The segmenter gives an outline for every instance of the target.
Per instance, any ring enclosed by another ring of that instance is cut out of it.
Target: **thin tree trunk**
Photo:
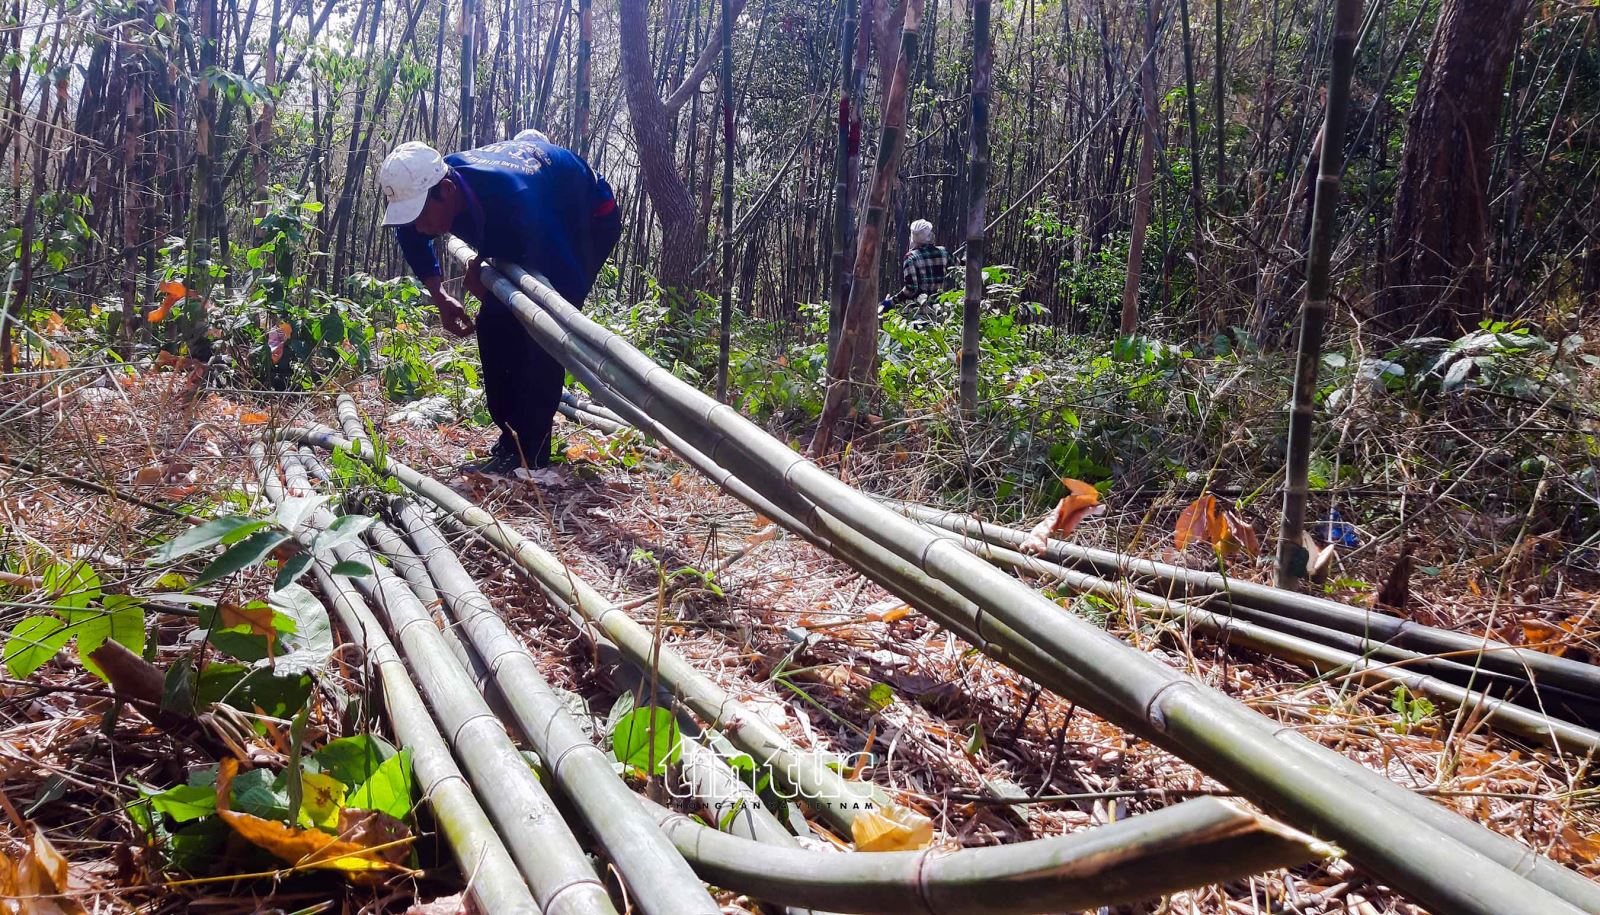
[[[579,36],[575,80],[575,109],[572,148],[587,159],[590,134],[590,121],[593,39],[592,35],[593,25],[592,0],[578,0],[579,14]]]
[[[1308,552],[1302,543],[1306,514],[1314,403],[1331,282],[1330,277],[1345,132],[1355,49],[1362,8],[1362,0],[1337,0],[1327,107],[1314,208],[1314,220],[1307,266],[1306,296],[1301,325],[1289,431],[1283,517],[1277,551],[1277,586],[1285,588],[1295,587],[1306,575]]]
[[[716,399],[727,403],[730,353],[733,285],[733,246],[734,128],[731,33],[732,27],[731,0],[721,0],[721,73],[723,140],[723,167],[721,191],[722,289],[719,329],[719,359],[717,368]]]
[[[464,150],[476,147],[476,126],[474,121],[476,101],[475,75],[476,71],[475,49],[476,39],[477,0],[463,0],[462,13],[459,30],[461,45],[460,78],[460,145]]]
[[[1155,122],[1157,101],[1154,76],[1156,49],[1156,21],[1160,13],[1160,0],[1146,0],[1145,19],[1145,51],[1140,73],[1141,98],[1140,115],[1143,136],[1137,170],[1134,209],[1119,330],[1120,336],[1132,336],[1138,328],[1140,286],[1144,245],[1150,214],[1156,134]]]
[[[834,207],[829,289],[830,310],[827,335],[827,354],[831,361],[842,325],[847,291],[849,233],[852,207],[851,167],[859,154],[861,122],[855,87],[855,48],[859,23],[858,0],[844,0],[844,15],[840,44],[840,61],[841,79],[835,155]]]
[[[983,300],[986,208],[988,190],[990,97],[993,67],[993,54],[990,36],[991,0],[975,0],[973,36],[973,84],[971,96],[971,125],[965,292],[963,303],[963,330],[959,364],[959,383],[961,407],[969,419],[975,418],[978,404],[978,367],[980,351],[981,304]]]
[[[853,387],[867,380],[863,365],[870,367],[876,346],[878,271],[889,204],[903,154],[910,64],[916,59],[923,0],[906,0],[899,55],[886,96],[877,162],[858,241],[849,300],[838,345],[829,366],[829,385],[818,427],[809,448],[813,456],[826,454]]]

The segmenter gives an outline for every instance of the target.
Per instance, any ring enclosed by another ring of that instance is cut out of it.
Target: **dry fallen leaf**
[[[1035,526],[1026,537],[1020,547],[1021,552],[1033,555],[1042,555],[1047,549],[1049,539],[1070,535],[1085,518],[1103,513],[1106,507],[1100,503],[1098,490],[1092,485],[1075,479],[1063,478],[1062,482],[1067,488],[1069,494],[1059,502],[1055,509]]]
[[[159,290],[163,296],[161,304],[146,315],[147,322],[158,323],[168,318],[174,305],[186,297],[188,293],[186,288],[181,282],[169,281],[161,284]]]
[[[896,804],[892,804],[859,815],[852,821],[851,828],[855,849],[860,852],[911,851],[927,848],[933,841],[933,829],[929,818]]]
[[[240,425],[261,425],[266,424],[269,420],[268,414],[257,412],[250,412],[242,414],[239,418]]]
[[[67,896],[69,876],[68,862],[35,827],[25,850],[20,855],[0,854],[0,913],[7,915],[81,915],[86,911],[73,897]]]
[[[250,605],[240,605],[224,602],[217,605],[218,617],[224,629],[243,625],[248,628],[251,633],[271,638],[275,636],[276,630],[273,624],[274,612],[271,607],[264,604],[258,606]]]
[[[242,838],[270,852],[296,869],[329,869],[341,871],[353,882],[370,882],[381,879],[385,872],[408,870],[383,857],[388,849],[378,849],[313,829],[301,829],[229,809],[231,784],[238,771],[238,760],[227,758],[220,763],[216,783],[216,807],[218,815]],[[402,844],[410,841],[409,834],[399,839]]]
[[[276,326],[268,331],[267,338],[272,363],[277,364],[281,360],[286,342],[292,337],[292,326],[285,322],[281,322]]]

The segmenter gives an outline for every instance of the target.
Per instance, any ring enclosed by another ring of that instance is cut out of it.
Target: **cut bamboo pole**
[[[940,530],[940,535],[954,539],[970,551],[996,564],[1022,572],[1052,576],[1077,593],[1093,593],[1119,602],[1123,597],[1166,619],[1183,620],[1206,634],[1307,666],[1324,675],[1346,675],[1372,687],[1401,683],[1414,693],[1470,712],[1470,718],[1564,752],[1586,755],[1600,754],[1600,733],[1412,670],[1403,664],[1378,660],[1336,647],[1128,587],[979,540]]]
[[[1068,614],[1007,575],[865,497],[797,455],[727,407],[716,404],[583,315],[539,281],[512,265],[505,265],[524,290],[489,266],[480,274],[547,349],[583,361],[621,393],[631,380],[642,390],[637,406],[675,429],[685,440],[806,522],[825,510],[983,608],[983,628],[998,622],[1014,629],[1013,649],[1023,653],[1033,646],[1071,669],[1094,673],[1045,682],[1108,717],[1142,720],[1140,731],[1284,815],[1338,838],[1362,864],[1424,902],[1444,910],[1485,913],[1581,911],[1572,900],[1590,900],[1587,910],[1600,911],[1600,889],[1558,865],[1541,866],[1524,846],[1462,820],[1447,827],[1410,804],[1415,797],[1382,777],[1260,716]],[[1370,824],[1394,820],[1401,803],[1414,819],[1405,829],[1374,831]],[[471,249],[452,240],[452,255],[467,256]],[[1539,884],[1521,879],[1512,869],[1532,871]],[[1465,872],[1476,875],[1470,882],[1454,878]]]
[[[1201,798],[1070,835],[1009,845],[947,851],[934,848],[923,851],[841,854],[779,848],[753,850],[749,841],[717,832],[674,812],[651,804],[666,833],[709,881],[755,896],[851,913],[924,913],[944,915],[1026,915],[1037,912],[1080,911],[1144,900],[1184,889],[1227,881],[1239,875],[1292,866],[1327,855],[1330,849],[1315,840],[1217,798]]]
[[[810,807],[846,834],[855,815],[886,800],[873,785],[843,779],[817,756],[801,752],[757,714],[733,699],[675,652],[662,650],[657,661],[660,679],[702,720],[723,731],[759,764],[772,769],[781,782],[792,787]],[[586,622],[610,639],[631,662],[649,667],[654,654],[651,633],[580,579],[572,576],[555,557],[447,487],[390,458],[382,468],[408,488],[438,505],[452,518],[506,554],[536,578],[554,601],[578,608]],[[279,430],[271,434],[327,448],[349,448],[349,441],[327,429]]]
[[[1068,566],[1094,570],[1101,574],[1137,577],[1162,583],[1163,590],[1173,590],[1185,596],[1220,595],[1229,603],[1357,635],[1425,654],[1440,654],[1464,659],[1487,670],[1560,688],[1580,696],[1600,696],[1600,668],[1475,635],[1423,625],[1367,609],[1226,576],[1218,572],[1193,569],[1051,539],[1042,558]],[[911,518],[1016,550],[1028,535],[1019,530],[981,521],[959,513],[906,502],[885,503]]]
[[[654,807],[663,828],[700,873],[724,887],[791,904],[822,906],[841,912],[1017,913],[1090,907],[1151,896],[1275,868],[1293,866],[1335,853],[1329,846],[1216,799],[1202,799],[1087,832],[993,848],[839,855],[798,850],[786,835],[769,846],[702,827],[677,814]],[[511,701],[515,716],[564,788],[580,768],[620,786],[606,759],[569,718],[563,704],[532,667],[532,660],[448,549],[413,505],[407,510],[422,536],[416,544],[435,576],[435,589],[449,603],[455,594],[457,619]],[[391,461],[387,470],[406,473],[405,466]],[[997,898],[994,886],[1005,885],[1007,893]]]
[[[549,729],[570,728],[563,738],[575,738],[590,751],[581,764],[578,743],[562,744],[557,755],[551,755],[549,736],[518,702],[543,686],[539,700],[561,708],[560,701],[539,676],[530,656],[510,654],[504,639],[521,648],[502,624],[496,650],[486,650],[473,635],[487,619],[500,620],[489,608],[487,618],[477,613],[462,621],[506,701],[524,724],[536,729],[530,736],[546,765],[607,852],[640,911],[654,915],[720,915],[720,908],[674,848],[631,805],[631,792],[619,781],[602,752],[563,714],[555,719],[546,714],[543,726]],[[512,745],[501,724],[462,666],[455,662],[439,626],[402,579],[379,564],[369,563],[374,573],[357,584],[385,612],[407,658],[446,727],[461,741],[497,749],[501,770],[468,771],[497,794],[509,783],[530,780],[538,787],[537,776]],[[461,569],[461,578],[438,580],[440,595],[447,601],[474,593],[484,609],[488,603]],[[505,689],[499,665],[518,656],[527,662],[516,671],[520,688],[514,692]],[[569,865],[594,878],[585,856],[544,795],[579,864]],[[324,528],[333,518],[321,509],[310,517],[311,528]],[[355,547],[334,548],[343,559],[361,558]],[[556,846],[545,851],[559,864],[563,850]],[[593,763],[597,758],[605,778],[597,779]]]
[[[392,643],[347,578],[331,575],[319,564],[314,569],[324,594],[346,632],[361,650],[368,666],[378,677],[385,710],[400,744],[411,751],[413,767],[422,796],[426,798],[463,874],[471,875],[469,891],[481,911],[539,915],[540,911],[509,852],[463,776]],[[263,446],[255,445],[250,453],[270,498],[281,500],[284,491],[272,472]]]

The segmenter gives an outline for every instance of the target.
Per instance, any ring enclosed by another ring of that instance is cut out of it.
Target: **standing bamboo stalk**
[[[476,69],[475,52],[477,0],[463,0],[459,30],[461,45],[460,78],[460,147],[468,149],[475,147],[475,73]]]
[[[910,66],[917,56],[918,33],[925,0],[907,0],[899,53],[886,98],[876,167],[859,236],[848,302],[838,343],[829,361],[829,384],[817,430],[810,445],[811,454],[822,455],[828,449],[854,385],[864,382],[875,353],[877,322],[877,278],[889,202],[903,154]]]
[[[1156,136],[1155,122],[1157,101],[1155,84],[1156,22],[1160,12],[1160,0],[1146,0],[1145,15],[1145,51],[1140,70],[1142,138],[1136,176],[1134,208],[1119,329],[1120,336],[1130,336],[1137,332],[1143,251],[1150,216]]]
[[[973,44],[973,85],[971,95],[971,120],[969,194],[965,288],[963,303],[963,328],[959,367],[960,404],[968,419],[975,418],[978,401],[978,368],[980,345],[981,306],[984,290],[985,219],[988,188],[990,99],[993,68],[993,52],[990,36],[990,20],[992,0],[976,0],[974,7]]]
[[[859,22],[859,0],[845,0],[840,45],[840,93],[835,154],[834,209],[829,281],[829,297],[830,305],[826,351],[830,362],[841,330],[848,287],[847,249],[849,245],[852,198],[850,177],[859,152],[860,116],[856,86],[855,48]]]
[[[734,175],[734,111],[733,106],[731,33],[732,25],[731,0],[721,0],[721,99],[723,130],[723,167],[721,191],[722,287],[719,326],[719,353],[716,382],[717,401],[727,402],[731,335],[734,249],[732,227]]]
[[[1276,560],[1276,584],[1282,588],[1296,587],[1306,573],[1308,553],[1302,542],[1305,523],[1315,393],[1329,299],[1331,259],[1336,227],[1336,211],[1343,160],[1343,149],[1355,49],[1362,8],[1362,0],[1336,0],[1332,64],[1314,209],[1312,233],[1308,257],[1306,295],[1298,348],[1288,440],[1284,507]]]
[[[573,149],[586,159],[588,154],[591,95],[591,75],[593,42],[592,33],[593,23],[592,0],[578,0],[579,22],[579,34],[575,80],[575,107],[573,135]]]

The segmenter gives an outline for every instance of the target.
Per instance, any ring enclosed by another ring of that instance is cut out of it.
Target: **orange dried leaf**
[[[1221,513],[1219,529],[1212,540],[1213,546],[1217,552],[1225,556],[1242,553],[1251,557],[1259,556],[1260,545],[1253,527],[1245,518],[1230,509]]]
[[[269,421],[269,417],[266,413],[252,412],[243,413],[239,418],[240,425],[261,425],[265,424]]]
[[[231,628],[244,625],[254,634],[272,638],[277,634],[273,622],[274,611],[267,605],[248,605],[244,606],[223,602],[218,604],[218,617],[224,628]]]
[[[302,829],[229,809],[231,784],[238,771],[238,760],[227,758],[220,763],[216,783],[216,807],[218,815],[242,838],[270,852],[296,869],[330,869],[340,871],[351,881],[364,882],[380,879],[385,872],[407,869],[380,857],[383,851],[313,829]]]
[[[1185,550],[1192,542],[1211,542],[1211,532],[1219,520],[1215,497],[1206,492],[1183,509],[1175,525],[1175,545],[1178,550]]]
[[[134,481],[135,485],[153,485],[161,483],[165,476],[165,468],[158,466],[147,466],[137,471]]]
[[[905,618],[910,615],[911,611],[910,606],[902,606],[889,611],[883,615],[882,621],[888,623],[893,623]]]
[[[279,363],[282,357],[285,345],[292,335],[292,327],[286,322],[280,322],[277,326],[268,331],[267,340],[270,352],[271,361],[275,364]]]
[[[1036,525],[1029,533],[1019,548],[1021,552],[1041,556],[1047,548],[1049,539],[1070,535],[1085,518],[1103,513],[1106,507],[1100,503],[1099,492],[1093,485],[1075,479],[1063,478],[1062,482],[1067,488],[1069,494],[1059,501],[1055,509]]]

